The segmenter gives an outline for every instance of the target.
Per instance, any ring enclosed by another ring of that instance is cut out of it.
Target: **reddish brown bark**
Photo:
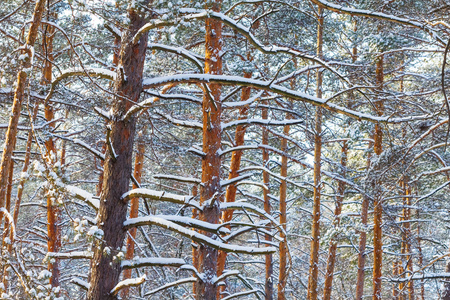
[[[54,195],[49,194],[47,197],[47,233],[48,237],[47,244],[48,252],[59,252],[61,245],[61,230],[59,226],[60,216],[60,209],[55,200]],[[53,26],[45,26],[43,41],[43,51],[45,55],[42,84],[48,84],[52,82],[52,64],[54,59],[53,56],[53,39],[55,30]],[[57,152],[53,138],[49,137],[45,142],[47,163],[48,162],[51,168],[57,161]],[[49,280],[53,288],[59,286],[59,279],[60,275],[59,264],[59,260],[55,258],[48,263],[48,270],[53,274]],[[54,111],[52,106],[48,102],[44,104],[44,111],[46,120],[51,122],[54,118]],[[55,123],[50,123],[49,125],[50,129],[55,129]]]
[[[373,299],[377,300],[382,298],[381,282],[382,270],[382,252],[383,254],[382,245],[382,203],[380,187],[381,182],[377,182],[375,187],[374,196],[374,237],[373,241],[374,249],[373,272]],[[377,156],[381,155],[382,151],[382,140],[383,134],[381,126],[378,122],[375,126],[374,141],[374,151]],[[380,89],[382,89],[384,75],[383,68],[383,56],[380,56],[377,61],[376,70],[376,82]],[[382,101],[376,101],[375,106],[379,115],[382,115],[383,111],[383,105]]]
[[[205,154],[202,161],[202,176],[200,190],[200,203],[203,207],[203,210],[199,212],[199,219],[214,224],[218,224],[220,219],[220,189],[221,167],[221,159],[219,154],[221,147],[221,86],[216,83],[210,83],[208,86],[211,92],[209,96],[205,91],[202,106],[203,130],[203,151]],[[209,299],[213,300],[217,298],[217,284],[214,280],[217,274],[218,250],[206,245],[199,244],[198,252],[199,254],[199,266],[198,270],[203,276],[204,280],[199,280],[196,286],[196,300]],[[222,60],[221,56],[222,42],[222,23],[218,20],[206,18],[205,51],[205,74],[222,75]],[[214,11],[220,11],[221,7],[221,1],[214,1],[207,4],[208,8]],[[212,233],[201,232],[208,236],[212,236]]]
[[[123,228],[123,223],[126,219],[127,211],[127,204],[120,197],[129,190],[129,181],[132,171],[132,155],[136,120],[134,116],[124,122],[122,118],[128,110],[139,98],[142,88],[142,77],[148,38],[148,34],[143,34],[135,45],[131,41],[136,32],[147,22],[140,12],[130,8],[128,12],[129,22],[128,28],[124,29],[119,57],[119,66],[114,87],[115,95],[112,107],[112,117],[108,124],[110,132],[110,151],[106,151],[106,158],[104,166],[104,174],[103,187],[98,215],[98,226],[103,232],[103,238],[96,241],[93,248],[94,254],[90,278],[90,286],[87,296],[88,300],[106,300],[119,298],[109,293],[119,281],[121,269],[119,260],[113,258],[121,251],[126,232]],[[149,1],[141,1],[141,5],[148,5]],[[113,149],[116,155],[112,157]]]
[[[17,77],[16,85],[11,115],[5,139],[0,168],[0,208],[4,208],[6,199],[5,200],[10,165],[12,162],[12,155],[15,145],[18,124],[20,115],[21,107],[25,94],[25,88],[28,76],[27,72],[25,70],[31,68],[31,58],[32,52],[30,48],[34,46],[37,36],[37,34],[45,7],[45,0],[38,0],[35,5],[33,17],[26,41],[25,48],[22,53],[28,55],[21,65]],[[0,223],[3,217],[3,213],[0,213]]]
[[[241,159],[243,150],[239,150],[237,151],[233,151],[232,153],[230,165],[230,171],[228,179],[232,179],[239,176],[238,172],[240,168]],[[246,126],[240,125],[236,127],[235,136],[234,146],[242,146],[244,143],[245,134],[246,130]],[[237,187],[235,183],[228,186],[225,197],[225,202],[234,202],[236,198]],[[219,251],[218,266],[217,276],[222,275],[226,262],[227,253],[223,251]],[[231,222],[233,214],[233,210],[228,210],[223,212],[221,219],[221,223]],[[243,87],[241,95],[241,101],[245,101],[249,99],[251,91],[251,88],[247,87]],[[249,106],[247,105],[240,108],[239,112],[240,116],[239,119],[242,120],[247,118]],[[246,78],[251,78],[251,73],[245,73],[244,76]],[[222,285],[219,290],[223,291],[225,289],[225,285]]]
[[[393,277],[396,278],[399,274],[399,262],[396,258],[393,263]],[[398,292],[397,286],[395,283],[393,286],[392,297],[393,295],[393,300],[398,300],[399,293]]]
[[[144,129],[138,133],[138,137],[137,152],[135,159],[134,173],[134,177],[138,183],[141,183],[142,174],[144,162],[145,146],[145,133],[146,131],[144,126]],[[138,228],[134,227],[129,230],[129,234],[127,237],[126,246],[126,250],[125,259],[129,260],[133,259],[134,255],[135,244],[135,240]],[[129,219],[137,218],[139,213],[139,198],[133,198],[130,202],[130,210]],[[126,269],[123,273],[123,279],[130,279],[132,274],[132,269]],[[124,288],[122,292],[122,299],[128,299],[129,295],[129,288]],[[139,188],[134,183],[132,188]]]
[[[309,275],[308,284],[308,300],[316,300],[318,296],[319,249],[320,235],[320,221],[321,181],[321,171],[322,127],[322,107],[316,107],[315,123],[314,144],[314,177],[313,200],[312,240],[311,242]],[[318,12],[317,43],[317,54],[319,58],[323,58],[323,23],[324,19],[323,12],[323,8],[319,5]],[[316,97],[322,98],[322,83],[323,79],[322,75],[322,71],[318,71],[317,78]]]
[[[336,258],[337,242],[333,237],[330,242],[327,264],[327,269],[325,277],[324,291],[323,300],[330,300],[331,296],[333,277]],[[333,223],[333,227],[339,227],[340,221],[340,216],[342,209],[342,203],[344,198],[345,188],[345,184],[343,181],[339,181],[338,185],[337,194],[335,208],[335,219]],[[348,148],[347,141],[344,141],[341,151],[341,162],[340,160],[341,168],[341,177],[345,179],[346,173]]]
[[[265,257],[265,300],[272,300],[274,292],[272,274],[273,276],[273,261],[272,254],[267,254]],[[269,174],[264,168],[263,175],[263,183],[265,187],[263,191],[264,205],[264,210],[267,214],[271,215],[271,207],[269,193]],[[264,126],[262,134],[262,145],[268,145],[269,140],[268,129]],[[263,165],[266,169],[269,161],[269,151],[263,148],[262,154],[263,160]],[[262,119],[268,119],[268,110],[265,106],[262,110]],[[265,239],[269,244],[272,240],[271,234],[265,234]],[[270,231],[270,227],[267,228],[267,230]]]

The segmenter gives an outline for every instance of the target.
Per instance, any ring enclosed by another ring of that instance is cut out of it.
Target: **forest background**
[[[299,0],[173,0],[3,0],[0,7],[0,134],[2,155],[0,169],[0,228],[1,232],[0,299],[313,299],[450,299],[449,220],[450,157],[448,149],[450,103],[446,94],[449,83],[448,56],[450,45],[449,4],[444,0],[363,0],[351,1]]]

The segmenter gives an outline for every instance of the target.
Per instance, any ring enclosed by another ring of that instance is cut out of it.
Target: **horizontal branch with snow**
[[[215,249],[230,253],[240,253],[252,255],[264,255],[276,252],[276,247],[264,247],[262,248],[248,247],[236,245],[232,245],[226,244],[218,240],[213,239],[193,230],[188,229],[174,223],[163,218],[155,216],[146,216],[145,219],[145,224],[158,226],[169,230],[177,233],[194,241],[211,247]],[[129,228],[135,226],[135,223],[139,223],[134,219],[130,219],[124,222],[124,227]],[[140,217],[135,219],[141,219]]]

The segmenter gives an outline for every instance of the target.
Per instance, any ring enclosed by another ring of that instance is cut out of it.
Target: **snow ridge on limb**
[[[49,101],[54,91],[57,84],[61,81],[67,78],[77,76],[81,76],[96,77],[110,80],[112,81],[116,79],[116,73],[108,69],[98,68],[74,68],[72,69],[63,70],[59,76],[52,81],[50,90],[46,96],[45,101]]]
[[[148,292],[144,295],[145,297],[149,296],[166,289],[174,286],[178,286],[181,284],[194,282],[198,281],[196,277],[189,277],[187,278],[181,279],[164,285],[157,288]]]
[[[370,17],[389,21],[397,23],[414,27],[423,30],[429,34],[438,41],[444,45],[446,44],[436,33],[436,32],[428,26],[422,23],[408,19],[399,17],[393,15],[376,12],[367,10],[355,9],[336,4],[323,0],[310,0],[316,4],[322,6],[327,9],[335,12],[366,17]]]
[[[398,123],[408,122],[416,120],[425,120],[434,116],[434,114],[421,115],[417,116],[400,117],[384,116],[377,116],[352,110],[342,106],[337,105],[333,103],[328,103],[328,99],[323,99],[319,98],[272,83],[272,81],[265,81],[237,76],[202,74],[177,74],[175,75],[144,79],[143,84],[144,90],[154,87],[166,84],[170,82],[185,83],[201,83],[216,82],[225,85],[236,85],[247,86],[268,91],[282,95],[292,99],[306,102],[316,106],[320,106],[328,110],[342,114],[358,120],[364,120],[376,123],[389,123],[393,124]]]
[[[93,253],[89,251],[74,251],[72,252],[65,252],[67,253],[59,252],[48,252],[44,260],[45,261],[52,258],[65,259],[92,259],[93,255]]]
[[[137,188],[130,191],[122,195],[122,200],[126,202],[133,198],[138,197],[146,198],[154,200],[158,200],[163,201],[186,205],[192,205],[196,207],[200,207],[199,206],[198,202],[194,200],[192,196],[184,196],[166,192],[162,191],[157,191],[144,188]]]
[[[147,257],[149,258],[144,258],[129,260],[123,260],[121,263],[121,267],[124,269],[130,269],[148,266],[160,266],[179,267],[186,264],[186,263],[183,259],[175,258],[171,258],[151,257]]]
[[[144,224],[154,225],[170,230],[190,239],[196,242],[204,244],[216,249],[227,252],[248,254],[251,255],[263,255],[276,252],[276,247],[265,247],[261,248],[249,247],[234,245],[230,245],[222,242],[218,240],[213,239],[193,230],[187,229],[182,226],[176,224],[163,218],[156,216],[147,216]],[[134,219],[130,219],[124,222],[125,229],[128,229],[130,227],[135,226],[136,219],[143,219],[141,218]]]
[[[265,54],[286,54],[312,61],[317,63],[334,73],[346,83],[350,84],[346,78],[324,61],[315,56],[309,55],[306,54],[297,50],[286,47],[281,47],[273,45],[267,46],[263,45],[250,31],[250,28],[248,28],[222,13],[210,10],[180,9],[180,13],[191,13],[183,16],[181,18],[167,21],[158,20],[150,22],[145,25],[137,32],[133,38],[133,43],[137,43],[141,36],[152,29],[161,27],[172,26],[182,22],[205,19],[205,18],[220,20],[224,24],[240,33],[256,48]]]
[[[192,227],[196,229],[223,235],[230,234],[230,230],[222,226],[222,224],[214,224],[189,217],[170,215],[154,215],[150,216],[146,216],[137,218],[127,219],[127,227],[135,227],[150,224],[153,222],[152,219],[154,217],[161,218],[168,221],[181,225],[185,227]]]
[[[117,295],[119,291],[127,287],[131,287],[131,286],[135,287],[140,285],[146,281],[147,279],[146,275],[145,274],[142,276],[137,278],[129,279],[124,280],[119,282],[111,291],[110,293],[113,295]]]
[[[85,201],[86,203],[97,211],[99,209],[100,203],[99,199],[97,198],[92,194],[82,189],[75,186],[68,185],[64,185],[64,189],[76,198],[80,200]]]
[[[89,288],[90,284],[87,282],[79,278],[75,277],[71,279],[70,282],[78,286],[87,291]]]

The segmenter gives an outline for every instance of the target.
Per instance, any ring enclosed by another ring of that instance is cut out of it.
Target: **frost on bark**
[[[218,224],[220,219],[220,199],[221,157],[220,159],[221,139],[221,84],[213,83],[208,84],[210,92],[204,91],[202,106],[203,134],[203,152],[205,154],[202,160],[202,174],[200,190],[200,200],[203,210],[199,212],[199,219],[212,224]],[[217,275],[218,250],[207,245],[199,244],[198,251],[198,271],[203,275],[196,285],[195,297],[199,300],[204,299],[209,299],[214,300],[217,296],[217,284],[214,279]],[[222,75],[222,60],[221,56],[222,42],[222,23],[216,19],[206,18],[205,51],[205,73],[209,74]],[[208,4],[208,8],[218,12],[221,8],[221,1],[215,1]],[[213,237],[212,233],[204,232],[200,232],[206,236]]]
[[[123,227],[123,223],[126,219],[127,211],[127,203],[121,200],[121,196],[129,190],[129,182],[132,171],[132,155],[136,121],[134,115],[125,121],[122,118],[133,104],[138,101],[142,88],[142,77],[148,38],[148,34],[143,34],[137,42],[133,44],[132,40],[137,31],[144,25],[146,21],[142,15],[131,7],[128,11],[129,25],[124,31],[122,37],[117,76],[114,86],[115,95],[112,106],[112,116],[107,128],[110,139],[109,148],[106,152],[106,158],[104,166],[104,175],[100,205],[98,216],[98,226],[103,232],[103,238],[94,244],[94,255],[91,268],[90,283],[87,299],[92,300],[100,300],[115,299],[119,297],[110,293],[119,280],[121,269],[119,260],[117,256],[121,250],[126,233]],[[149,1],[145,1],[142,5],[148,5]]]

